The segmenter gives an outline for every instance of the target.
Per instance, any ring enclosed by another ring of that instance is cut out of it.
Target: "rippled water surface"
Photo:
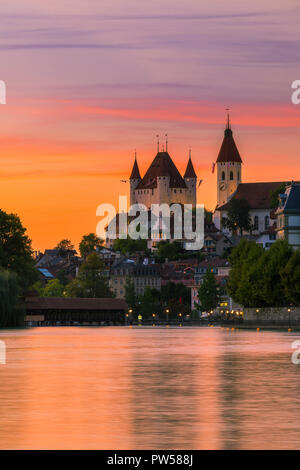
[[[247,449],[300,449],[300,367],[291,363],[292,342],[300,338],[300,334],[275,331],[252,331],[209,328],[106,327],[100,328],[52,327],[23,330],[0,330],[0,340],[5,341],[7,350],[7,364],[0,366],[0,449]]]

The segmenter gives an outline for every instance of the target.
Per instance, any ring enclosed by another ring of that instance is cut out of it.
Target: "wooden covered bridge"
[[[89,325],[118,324],[124,324],[125,315],[128,309],[127,303],[123,299],[107,298],[61,298],[41,297],[30,295],[25,298],[25,305],[26,311],[25,322],[28,324],[49,325]]]

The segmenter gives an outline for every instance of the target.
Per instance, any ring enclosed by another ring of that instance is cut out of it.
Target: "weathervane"
[[[229,114],[230,108],[226,108],[227,114],[227,129],[228,129],[232,128],[230,126],[230,116]]]

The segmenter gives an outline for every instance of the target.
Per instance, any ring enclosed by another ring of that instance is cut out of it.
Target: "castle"
[[[159,151],[146,172],[143,178],[141,178],[136,156],[130,178],[130,205],[137,204],[143,204],[150,210],[152,204],[170,204],[175,203],[196,205],[196,201],[197,177],[193,165],[190,153],[184,177],[182,177],[169,154],[166,147],[166,151]]]
[[[242,159],[234,139],[229,116],[228,115],[224,133],[224,137],[216,160],[217,178],[216,184],[217,202],[213,217],[214,223],[217,229],[229,234],[227,230],[222,226],[222,220],[227,217],[228,204],[231,199],[240,199],[244,198],[248,201],[250,208],[250,215],[252,227],[250,232],[255,236],[263,235],[263,243],[273,242],[276,238],[275,229],[276,217],[272,208],[271,199],[272,193],[279,188],[282,182],[264,182],[242,183]],[[190,153],[184,175],[181,175],[168,152],[166,143],[166,151],[158,151],[154,159],[143,177],[141,177],[136,156],[130,177],[130,204],[143,204],[150,210],[152,204],[169,204],[176,203],[197,205],[197,176],[195,172]]]

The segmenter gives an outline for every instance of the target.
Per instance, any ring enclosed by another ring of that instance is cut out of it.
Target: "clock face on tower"
[[[222,192],[223,191],[225,190],[227,185],[226,186],[226,182],[222,182],[219,184],[219,188]]]

